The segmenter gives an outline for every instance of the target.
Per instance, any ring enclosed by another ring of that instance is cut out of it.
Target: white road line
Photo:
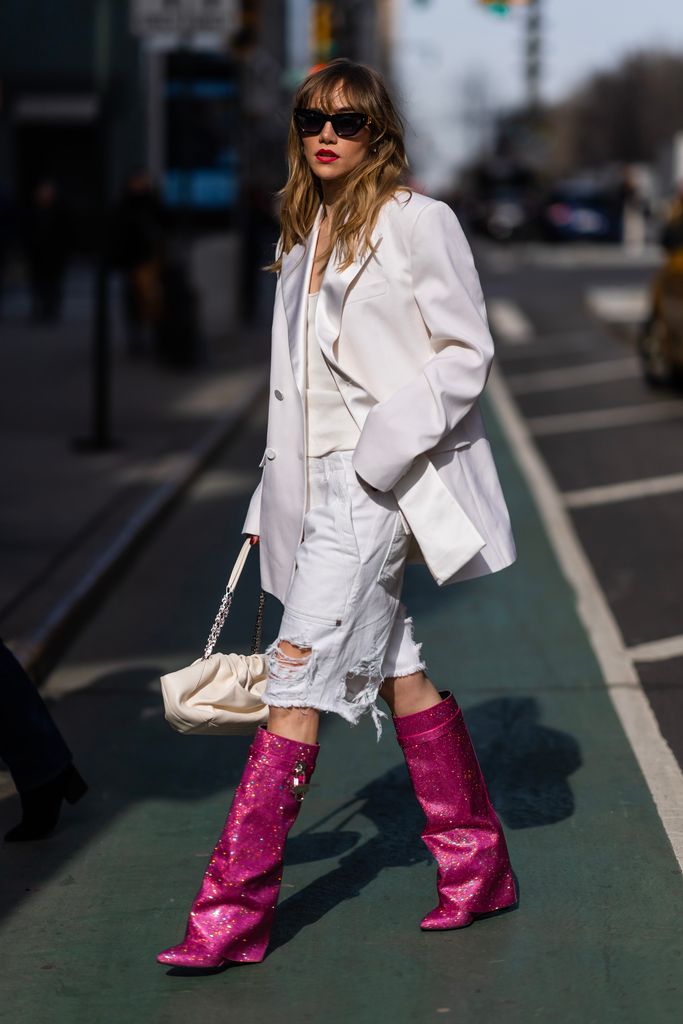
[[[490,298],[487,303],[488,317],[495,336],[506,344],[516,345],[528,343],[534,335],[534,329],[530,320],[522,311],[517,304],[504,298]]]
[[[621,426],[628,426],[660,420],[674,419],[683,416],[683,400],[669,400],[654,401],[644,404],[534,417],[528,417],[527,422],[534,435],[545,435],[576,432]]]
[[[642,771],[679,865],[683,868],[683,773],[662,734],[655,716],[645,694],[616,622],[548,470],[542,460],[501,374],[495,366],[489,378],[489,394],[536,504],[559,563],[577,598],[577,609],[600,666],[610,698]]]
[[[502,354],[506,364],[523,360],[537,359],[542,356],[560,357],[570,354],[585,354],[594,352],[596,344],[601,336],[599,328],[583,330],[537,334],[528,343],[515,346],[506,346]]]
[[[592,487],[563,492],[562,496],[566,507],[573,508],[583,508],[671,493],[683,490],[683,473],[665,475],[622,482],[615,484]]]
[[[675,636],[647,642],[628,648],[628,653],[633,661],[648,662],[666,660],[676,657],[683,656],[683,635]]]
[[[650,307],[650,296],[647,287],[614,285],[610,286],[589,288],[586,292],[586,304],[591,311],[602,320],[617,324],[635,324],[642,323],[647,317]]]
[[[632,249],[621,244],[585,243],[580,242],[567,246],[555,243],[529,243],[522,251],[528,263],[538,264],[546,268],[572,268],[596,266],[603,267],[656,267],[662,264],[662,251],[657,245],[646,245],[639,249]]]
[[[508,386],[514,394],[524,394],[584,386],[596,383],[608,382],[640,376],[641,370],[640,361],[635,357],[588,363],[576,366],[526,373],[508,374],[506,378]]]

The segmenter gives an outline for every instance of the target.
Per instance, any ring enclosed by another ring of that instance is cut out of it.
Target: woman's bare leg
[[[392,713],[396,717],[404,716],[425,710],[441,702],[440,694],[423,671],[396,677],[387,676],[378,692],[387,703]]]
[[[270,706],[268,721],[268,731],[291,740],[311,744],[317,743],[320,714],[317,709],[309,707],[282,707]],[[311,653],[311,648],[298,647],[284,640],[280,640],[278,647],[284,657],[290,664],[294,661],[304,661]]]

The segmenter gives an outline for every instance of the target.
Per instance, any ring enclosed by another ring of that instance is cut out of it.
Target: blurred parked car
[[[537,227],[538,191],[536,175],[533,170],[506,151],[505,145],[501,142],[497,153],[472,165],[462,179],[464,194],[463,212],[472,230],[501,242],[529,239],[535,235]]]
[[[500,188],[483,203],[482,216],[482,227],[488,236],[499,241],[506,241],[521,237],[525,234],[529,221],[522,196],[513,189]]]
[[[550,193],[541,213],[543,233],[547,239],[555,241],[592,240],[611,242],[620,242],[622,228],[621,205],[617,196],[611,191],[583,180],[569,180],[556,184]]]

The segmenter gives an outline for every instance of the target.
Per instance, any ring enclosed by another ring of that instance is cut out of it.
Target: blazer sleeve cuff
[[[260,509],[262,485],[262,478],[251,498],[243,527],[241,532],[245,534],[260,535]]]
[[[362,432],[352,458],[352,465],[358,476],[370,486],[381,492],[386,492],[392,490],[400,479],[409,469],[412,464],[412,459],[406,464],[400,464],[395,461],[387,459],[383,460],[376,446],[370,441],[364,442]]]

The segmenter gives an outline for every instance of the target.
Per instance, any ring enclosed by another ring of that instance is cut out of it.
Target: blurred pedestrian
[[[7,765],[19,794],[23,811],[21,821],[4,836],[6,842],[43,839],[56,827],[63,799],[73,804],[85,794],[87,786],[74,765],[72,755],[40,695],[21,665],[0,639],[0,757]]]
[[[677,192],[667,211],[664,224],[660,236],[660,242],[670,258],[679,256],[683,251],[683,181],[679,181]]]
[[[148,172],[144,170],[136,170],[127,180],[122,197],[114,212],[112,235],[112,263],[123,274],[123,300],[126,329],[127,349],[130,355],[141,355],[154,349],[156,330],[162,315],[163,298],[162,287],[162,272],[164,249],[164,231],[163,208],[157,191]]]
[[[626,166],[623,170],[622,179],[619,189],[619,196],[621,208],[621,235],[624,246],[634,252],[642,251],[646,241],[647,224],[646,217],[648,206],[644,191],[644,186],[636,168]]]
[[[70,247],[70,227],[68,213],[55,181],[51,179],[44,179],[34,188],[24,222],[24,244],[32,301],[32,316],[35,321],[48,323],[60,320],[63,305],[64,285]]]
[[[420,922],[423,930],[461,929],[478,915],[513,905],[516,891],[502,827],[492,807],[461,710],[449,690],[438,690],[428,677],[401,595],[406,560],[423,560],[441,585],[498,571],[516,558],[509,518],[478,404],[494,353],[481,288],[466,239],[451,208],[399,184],[406,165],[402,124],[379,74],[363,65],[338,58],[307,77],[296,92],[289,136],[289,178],[282,192],[281,235],[273,270],[278,273],[273,326],[271,390],[263,478],[251,500],[243,531],[260,541],[261,585],[285,605],[279,635],[266,651],[268,678],[262,698],[269,707],[268,726],[258,728],[224,827],[191,910],[183,943],[158,954],[160,963],[193,968],[264,959],[281,881],[284,845],[315,768],[320,712],[335,712],[353,725],[368,712],[381,735],[380,695],[388,704],[415,792],[428,821],[422,837],[438,863],[438,905]]]

